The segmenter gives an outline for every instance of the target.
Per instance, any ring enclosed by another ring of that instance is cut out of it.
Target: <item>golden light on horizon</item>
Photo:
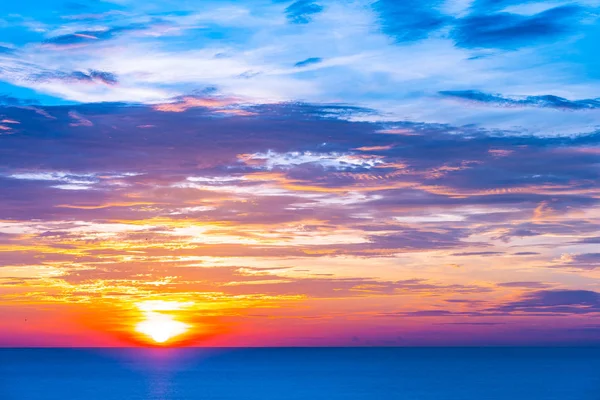
[[[188,304],[174,301],[162,301],[146,301],[138,304],[138,308],[144,312],[145,319],[136,325],[135,330],[151,339],[155,342],[160,344],[165,343],[172,339],[185,333],[190,329],[190,325],[180,321],[176,320],[175,316],[163,312],[174,311],[188,306]]]

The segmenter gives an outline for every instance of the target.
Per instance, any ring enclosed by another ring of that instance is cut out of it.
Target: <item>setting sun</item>
[[[189,330],[190,326],[187,324],[176,320],[174,316],[162,312],[178,310],[186,306],[186,304],[176,302],[154,301],[146,301],[137,305],[144,313],[145,319],[136,325],[135,330],[140,333],[150,338],[157,343],[164,343],[177,336],[181,335]]]

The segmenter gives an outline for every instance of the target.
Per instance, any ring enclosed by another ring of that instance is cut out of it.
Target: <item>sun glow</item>
[[[166,311],[172,311],[179,310],[188,304],[176,302],[154,301],[147,301],[142,303],[138,304],[138,308],[143,311],[145,319],[136,325],[135,330],[140,333],[145,335],[157,343],[164,343],[175,337],[184,334],[190,329],[189,325],[183,322],[177,321],[173,315],[164,313]]]

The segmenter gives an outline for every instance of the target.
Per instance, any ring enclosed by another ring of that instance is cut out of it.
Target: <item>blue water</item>
[[[193,400],[197,399],[244,400],[296,399],[309,400],[323,399],[474,400],[600,400],[600,349],[570,348],[372,348],[282,348],[276,349],[115,349],[109,350],[87,349],[0,349],[0,400]]]

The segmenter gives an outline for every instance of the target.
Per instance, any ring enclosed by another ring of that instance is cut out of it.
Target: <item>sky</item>
[[[0,31],[0,346],[377,346],[600,345],[600,58],[598,54],[600,1],[436,0],[176,0],[25,0],[3,4]]]

